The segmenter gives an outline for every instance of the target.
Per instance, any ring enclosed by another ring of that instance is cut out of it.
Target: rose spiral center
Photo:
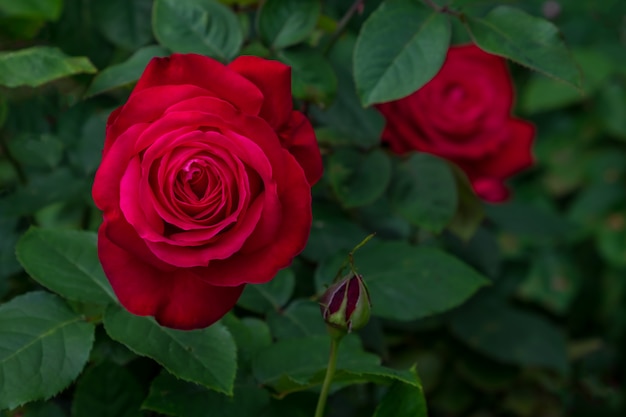
[[[193,159],[187,163],[185,167],[178,173],[178,183],[181,185],[185,195],[190,198],[195,197],[196,200],[200,200],[204,198],[211,187],[215,185],[215,180],[211,174],[205,163],[197,159]]]

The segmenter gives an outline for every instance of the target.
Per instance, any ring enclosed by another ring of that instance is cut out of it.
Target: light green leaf
[[[108,67],[99,73],[93,80],[84,96],[89,97],[120,87],[130,84],[138,80],[149,62],[154,57],[162,57],[170,54],[165,48],[155,45],[151,45],[138,50],[127,60],[122,63]]]
[[[295,278],[293,272],[289,269],[283,269],[277,274],[275,278],[265,284],[251,284],[246,286],[237,304],[242,307],[255,312],[263,314],[274,310],[278,310],[288,302],[292,294],[295,287]]]
[[[55,21],[60,17],[63,6],[63,0],[0,0],[0,15],[4,14],[5,16],[13,17],[37,19],[41,19]]]
[[[476,44],[482,49],[490,53],[502,56],[549,76],[568,83],[577,88],[581,88],[581,76],[580,71],[567,48],[559,31],[554,24],[544,19],[532,16],[519,9],[503,5],[495,8],[483,18],[467,18],[465,24]]]
[[[81,73],[94,73],[98,71],[86,57],[71,57],[66,55],[59,48],[41,46],[37,46],[10,52],[0,52],[0,84],[9,87],[29,86],[35,87],[57,79]]]
[[[49,398],[67,387],[79,374],[87,361],[94,337],[94,326],[70,310],[59,297],[45,292],[31,292],[13,299],[0,307],[0,388],[0,409],[12,408],[30,401]]]
[[[450,223],[457,209],[458,203],[457,187],[454,175],[449,166],[441,159],[432,155],[423,153],[414,153],[406,160],[399,164],[390,188],[390,197],[392,207],[407,220],[416,226],[438,233]]]
[[[395,100],[409,95],[417,90],[434,77],[443,64],[450,41],[451,32],[448,18],[445,14],[436,12],[415,0],[387,0],[373,13],[363,25],[355,47],[354,58],[354,75],[358,92],[363,106]]]
[[[160,326],[152,318],[136,316],[117,306],[111,305],[106,311],[104,317],[105,329],[111,338],[125,345],[137,354],[149,357],[160,363],[171,373],[182,379],[201,384],[207,387],[226,394],[232,395],[236,369],[236,346],[231,335],[225,327],[219,323],[205,329],[189,331],[176,330]]]
[[[236,15],[227,7],[213,0],[155,0],[152,21],[154,35],[161,45],[175,52],[184,53],[196,53],[210,56],[223,62],[227,62],[236,56],[243,41],[242,30]]]
[[[276,49],[284,48],[291,45],[294,45],[304,40],[314,29],[320,14],[321,8],[320,0],[266,0],[261,8],[258,18],[258,30],[264,42],[269,46]]]
[[[140,410],[144,395],[143,388],[128,370],[118,365],[108,362],[104,362],[88,369],[79,379],[74,394],[72,405],[72,417],[139,417],[143,415]]]
[[[326,171],[333,190],[344,207],[351,208],[363,206],[373,202],[384,193],[391,178],[391,159],[382,150],[374,150],[368,153],[364,153],[348,148],[339,148],[328,159]]]
[[[31,228],[22,237],[17,244],[16,251],[18,259],[30,276],[42,285],[68,299],[88,303],[108,304],[117,300],[113,291],[102,270],[97,252],[97,234],[90,232],[66,230],[55,230]]]

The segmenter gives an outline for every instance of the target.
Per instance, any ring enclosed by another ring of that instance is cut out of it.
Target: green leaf
[[[236,369],[236,346],[232,337],[226,328],[219,323],[202,330],[184,331],[171,329],[158,325],[152,318],[136,316],[117,306],[111,305],[106,311],[104,317],[104,327],[111,338],[125,345],[137,354],[149,357],[157,361],[171,373],[182,379],[201,384],[207,387],[226,394],[232,395]]]
[[[419,2],[412,0],[387,0],[367,19],[362,28],[355,47],[354,58],[354,74],[358,93],[363,106],[395,100],[406,96],[416,91],[434,77],[443,64],[450,41],[451,33],[448,17],[444,14],[436,12]]]
[[[484,218],[484,210],[482,201],[475,193],[471,184],[463,170],[454,164],[448,163],[456,179],[456,192],[458,200],[457,208],[453,217],[447,226],[451,232],[462,239],[467,240],[471,239],[478,229]]]
[[[5,278],[21,270],[20,265],[15,255],[15,247],[19,238],[19,234],[17,232],[18,218],[0,217],[0,236],[3,236],[0,240],[0,298],[3,296],[5,291],[8,290],[8,285]]]
[[[0,306],[0,389],[0,409],[12,408],[30,401],[49,398],[67,387],[79,374],[87,361],[94,337],[94,326],[70,310],[60,298],[52,294],[41,292],[31,292],[13,299],[7,303]]]
[[[284,48],[291,45],[294,45],[304,40],[314,29],[320,14],[321,8],[320,0],[267,0],[263,4],[259,13],[257,25],[259,34],[264,42],[269,46],[276,49]]]
[[[623,115],[626,114],[626,85],[624,82],[620,83],[616,81],[605,84],[601,91],[599,104],[597,107],[602,122],[607,133],[626,142],[626,121]]]
[[[552,311],[558,314],[563,314],[567,313],[569,306],[578,292],[582,279],[580,272],[573,261],[573,259],[548,251],[542,251],[531,259],[532,265],[530,272],[520,287],[519,292],[522,297],[542,304]]]
[[[596,243],[600,254],[608,263],[617,267],[622,267],[626,266],[626,218],[622,212],[616,212],[610,214],[600,226],[596,232]]]
[[[63,6],[63,0],[0,0],[0,15],[4,15],[12,17],[39,19],[55,21],[60,17]]]
[[[268,391],[256,386],[250,385],[236,386],[234,390],[234,396],[230,397],[208,389],[199,385],[180,380],[165,372],[161,372],[154,380],[151,385],[148,397],[143,404],[143,408],[163,414],[181,417],[195,417],[207,415],[207,410],[219,410],[219,417],[234,417],[259,415],[263,409],[269,405],[270,397]]]
[[[90,114],[82,126],[78,135],[72,139],[75,141],[69,145],[67,151],[71,165],[84,175],[94,174],[102,159],[102,145],[105,140],[106,125],[110,111],[98,111]]]
[[[458,201],[457,187],[454,175],[449,166],[441,159],[432,155],[423,153],[414,153],[406,160],[399,164],[390,188],[390,195],[392,207],[406,219],[416,226],[438,233],[450,223],[457,209]]]
[[[567,362],[566,341],[559,328],[537,314],[525,311],[506,304],[503,300],[492,296],[482,296],[465,306],[454,315],[451,321],[451,329],[453,334],[469,346],[482,353],[496,360],[509,364],[550,368],[564,373],[567,368]]]
[[[327,335],[302,338],[295,338],[279,341],[263,350],[253,359],[253,372],[258,381],[265,385],[269,385],[281,395],[303,390],[320,385],[323,381],[328,360],[328,354],[330,347],[330,339]],[[414,374],[408,371],[400,371],[380,366],[380,358],[373,354],[364,351],[357,336],[348,336],[342,340],[339,348],[336,373],[333,382],[341,385],[370,382],[385,384],[400,381],[415,386],[420,386]]]
[[[338,39],[328,55],[337,79],[337,93],[334,101],[330,107],[324,111],[314,107],[310,110],[315,119],[326,127],[317,130],[316,134],[321,144],[340,145],[353,145],[363,149],[375,147],[379,145],[385,121],[382,115],[374,108],[365,109],[361,106],[352,74],[352,59],[356,38],[348,34]]]
[[[234,338],[238,349],[238,363],[239,361],[238,371],[239,375],[248,370],[252,359],[260,350],[268,346],[272,343],[272,338],[268,325],[260,319],[247,317],[240,320],[232,314],[227,314],[221,321],[228,329]]]
[[[117,300],[113,291],[102,270],[97,252],[97,235],[91,232],[64,230],[55,230],[31,228],[22,237],[17,244],[16,251],[18,259],[30,276],[42,285],[70,300],[88,303],[107,304]]]
[[[303,46],[282,51],[278,55],[281,61],[292,67],[292,93],[295,98],[313,102],[325,108],[333,102],[337,89],[337,80],[333,69],[325,56],[317,49]]]
[[[64,167],[56,170],[49,174],[33,175],[27,185],[18,187],[14,192],[0,199],[0,213],[6,216],[16,216],[30,214],[53,203],[61,201],[69,200],[78,196],[85,188],[87,184],[85,179],[78,179],[68,168]]]
[[[581,88],[581,76],[580,71],[567,48],[560,33],[555,25],[545,19],[534,17],[519,9],[503,5],[495,8],[483,18],[476,18],[468,17],[465,22],[466,26],[475,42],[479,47],[487,52],[505,57],[553,78],[566,82],[577,88]]]
[[[67,417],[63,410],[60,406],[53,402],[36,402],[27,404],[24,408],[22,417]]]
[[[22,134],[9,141],[7,145],[10,153],[18,162],[25,166],[45,168],[54,168],[61,161],[63,154],[63,144],[57,137],[47,134],[42,134],[38,136],[27,134]]]
[[[600,221],[604,218],[607,213],[623,199],[623,186],[618,182],[609,182],[603,181],[589,184],[578,192],[569,206],[567,216],[570,220],[586,227],[587,229],[595,231]]]
[[[373,202],[384,193],[391,178],[391,160],[382,150],[374,150],[365,154],[349,148],[339,148],[329,157],[326,169],[329,180],[333,190],[344,207],[352,208],[366,205]]]
[[[612,62],[604,55],[594,50],[580,49],[571,51],[575,60],[580,66],[583,77],[583,93],[562,82],[536,74],[527,83],[520,97],[520,108],[527,113],[537,113],[561,108],[581,101],[589,97],[594,91],[598,89],[614,69]]]
[[[81,73],[95,73],[97,70],[86,57],[71,57],[65,54],[59,48],[41,46],[37,46],[10,52],[0,52],[0,84],[9,87],[29,86],[35,87],[57,79]]]
[[[212,0],[155,0],[153,11],[153,27],[154,35],[161,45],[175,52],[186,53],[196,53],[210,56],[223,62],[227,62],[236,56],[243,41],[243,36],[240,24],[235,14],[227,7]]]
[[[360,208],[356,214],[361,224],[369,230],[376,233],[378,237],[385,239],[409,239],[414,236],[414,227],[405,219],[391,209],[390,201],[387,195],[383,195],[371,204]]]
[[[140,409],[144,396],[143,389],[130,372],[121,366],[108,362],[103,362],[87,370],[79,379],[74,392],[74,399],[72,405],[72,417],[142,417]]]
[[[156,45],[151,45],[138,50],[127,60],[122,63],[110,66],[99,73],[93,80],[86,92],[84,97],[89,97],[120,87],[130,84],[138,80],[149,62],[154,57],[161,57],[169,55],[169,52],[163,47]]]
[[[426,247],[414,247],[402,242],[378,242],[374,241],[360,249],[355,255],[355,263],[369,288],[372,301],[372,313],[377,316],[404,321],[414,320],[449,310],[461,304],[474,294],[477,289],[490,283],[487,279],[459,260],[437,249]],[[328,265],[326,270],[334,274],[337,270],[337,265]]]
[[[321,314],[319,304],[315,302],[305,299],[299,299],[291,303],[288,307],[281,311],[272,311],[267,317],[267,321],[273,336],[277,339],[282,339],[303,337],[327,334],[327,330]]]
[[[512,202],[504,204],[484,206],[488,218],[502,229],[519,237],[529,238],[537,241],[555,239],[564,239],[573,233],[576,229],[571,223],[556,212],[537,207],[526,203],[516,202]]]
[[[264,314],[274,310],[280,310],[289,300],[295,287],[295,278],[293,272],[289,269],[282,269],[276,276],[276,277],[267,283],[255,285],[253,284],[246,286],[237,304],[242,307],[254,312]]]
[[[398,381],[389,387],[387,392],[378,405],[373,417],[427,417],[427,411],[426,402],[421,384],[417,386],[408,384]]]
[[[318,262],[342,250],[347,254],[349,250],[365,238],[369,233],[350,219],[334,205],[314,202],[313,207],[313,222],[310,235],[305,249],[303,252],[303,256],[311,260]]]
[[[94,2],[94,8],[95,24],[102,34],[111,42],[116,45],[129,50],[133,50],[149,43],[152,38],[152,34],[150,17],[153,0],[98,0]]]

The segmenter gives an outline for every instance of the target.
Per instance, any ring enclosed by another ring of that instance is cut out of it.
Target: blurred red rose
[[[477,194],[487,201],[495,202],[505,200],[509,194],[502,181],[532,164],[531,147],[535,132],[534,126],[529,122],[512,117],[511,112],[514,102],[513,84],[504,59],[487,53],[472,45],[450,47],[445,63],[439,73],[421,89],[406,98],[378,105],[378,109],[385,117],[387,121],[382,140],[388,142],[393,152],[402,153],[414,150],[434,154],[454,162],[466,172]]]
[[[305,247],[312,221],[310,188],[322,175],[322,162],[312,127],[302,114],[292,109],[290,68],[278,62],[254,57],[240,57],[227,66],[204,56],[175,54],[168,58],[155,58],[149,64],[126,103],[111,114],[108,121],[102,162],[97,172],[93,190],[94,203],[103,211],[104,220],[99,230],[99,256],[105,272],[121,303],[133,314],[154,316],[159,323],[173,328],[186,329],[205,327],[219,319],[234,306],[245,284],[268,282]]]

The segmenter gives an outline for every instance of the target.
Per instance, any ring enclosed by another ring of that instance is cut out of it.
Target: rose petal
[[[233,104],[241,110],[251,115],[258,115],[263,105],[263,94],[254,83],[223,64],[211,58],[195,54],[174,54],[169,57],[152,59],[144,71],[133,91],[133,95],[143,90],[158,86],[169,86],[177,88],[183,85],[190,85],[197,86],[212,92],[218,97]]]
[[[121,304],[131,313],[142,316],[153,316],[161,325],[186,330],[206,327],[218,320],[233,308],[245,286],[220,287],[211,285],[187,269],[177,269],[170,271],[164,271],[144,262],[107,239],[106,234],[101,233],[98,243],[98,250],[103,268]]]
[[[167,108],[178,102],[191,98],[201,96],[213,96],[210,91],[191,85],[180,85],[176,86],[161,86],[138,92],[132,94],[125,105],[117,109],[110,115],[109,119],[110,123],[107,127],[104,150],[105,154],[119,136],[132,126],[137,124],[153,122],[163,115]],[[115,117],[113,122],[111,117]]]
[[[307,118],[301,113],[297,111],[292,111],[289,123],[280,132],[281,141],[283,145],[296,159],[303,169],[310,185],[314,185],[321,177],[323,173],[323,164],[318,143],[317,142],[313,128]]]
[[[473,175],[477,177],[487,176],[497,178],[505,178],[513,175],[524,169],[533,165],[532,146],[535,134],[535,128],[533,124],[523,120],[511,118],[503,127],[503,131],[507,132],[507,138],[502,142],[501,146],[497,151],[487,155],[471,163],[471,167],[468,167],[469,175]]]
[[[246,283],[262,283],[270,281],[280,269],[287,267],[295,256],[303,250],[306,244],[310,231],[312,219],[310,189],[304,173],[298,163],[287,151],[283,150],[285,157],[283,164],[289,173],[278,180],[278,194],[282,208],[283,214],[281,226],[275,235],[275,240],[256,252],[250,253],[238,253],[228,259],[211,262],[208,267],[201,269],[208,282],[221,285],[238,285]]]
[[[291,91],[291,68],[288,66],[278,61],[268,60],[253,56],[241,56],[229,64],[229,68],[245,77],[256,85],[265,97],[259,115],[269,123],[273,128],[278,129],[288,122],[293,106]]]
[[[493,178],[481,178],[472,181],[472,185],[477,195],[483,199],[483,200],[495,203],[507,200],[509,196],[509,192],[501,180]]]

